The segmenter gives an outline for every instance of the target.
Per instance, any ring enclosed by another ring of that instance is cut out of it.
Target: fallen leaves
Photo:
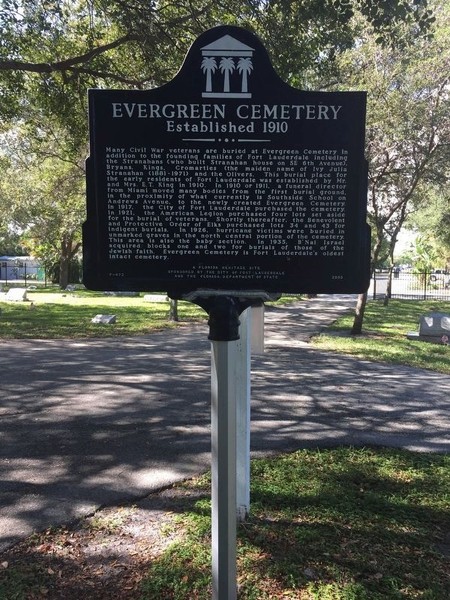
[[[60,598],[67,600],[92,600],[93,589],[102,589],[102,600],[117,600],[117,589],[121,589],[121,600],[134,599],[140,581],[145,577],[149,566],[181,532],[173,522],[177,511],[155,511],[154,515],[150,507],[134,508],[102,509],[95,522],[103,526],[93,528],[88,520],[81,521],[72,529],[65,527],[48,529],[32,536],[3,554],[4,559],[0,564],[0,571],[12,570],[29,583],[29,600]]]

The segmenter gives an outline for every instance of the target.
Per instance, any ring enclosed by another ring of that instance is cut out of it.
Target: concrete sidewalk
[[[210,346],[207,325],[196,325],[140,337],[87,340],[18,340],[0,343],[0,550],[36,530],[66,522],[95,511],[99,506],[134,500],[173,482],[208,469],[210,461]],[[383,365],[319,351],[306,344],[309,336],[355,304],[355,297],[321,296],[292,306],[268,308],[266,316],[266,354],[253,358],[252,379],[252,449],[253,453],[342,444],[377,444],[434,452],[450,452],[449,376],[405,367]]]

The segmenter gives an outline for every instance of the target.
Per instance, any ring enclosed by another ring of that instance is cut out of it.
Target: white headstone
[[[11,288],[7,293],[5,299],[7,301],[19,302],[26,301],[27,299],[27,289],[25,288]]]
[[[146,302],[152,302],[150,303],[159,302],[167,302],[169,298],[165,295],[159,294],[145,294],[143,297],[143,301]]]
[[[116,315],[109,315],[97,314],[91,321],[92,323],[101,324],[111,324],[116,323]]]

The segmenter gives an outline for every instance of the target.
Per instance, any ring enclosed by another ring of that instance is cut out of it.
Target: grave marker
[[[116,315],[97,314],[99,315],[97,315],[91,319],[91,322],[95,324],[112,324],[116,323]]]
[[[418,332],[409,332],[407,335],[408,339],[436,343],[448,344],[450,333],[450,314],[441,312],[432,312],[420,317]]]
[[[25,288],[11,288],[6,294],[5,299],[6,301],[15,302],[20,302],[27,301],[27,289]]]

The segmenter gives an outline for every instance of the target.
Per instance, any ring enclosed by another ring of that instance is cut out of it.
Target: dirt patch
[[[53,529],[31,536],[0,555],[0,583],[12,573],[17,573],[22,581],[33,582],[31,590],[19,597],[29,600],[126,600],[137,597],[138,586],[153,561],[173,542],[183,536],[183,530],[176,518],[178,514],[190,509],[198,498],[204,497],[204,491],[190,490],[175,486],[150,496],[131,506],[105,508],[69,527]]]

